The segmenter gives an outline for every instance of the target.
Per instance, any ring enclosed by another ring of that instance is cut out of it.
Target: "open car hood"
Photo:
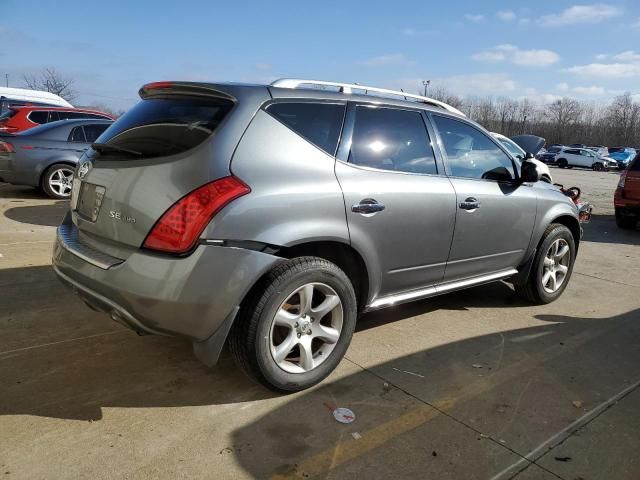
[[[545,143],[545,139],[534,135],[518,135],[510,138],[527,153],[529,153],[535,156],[542,148]]]

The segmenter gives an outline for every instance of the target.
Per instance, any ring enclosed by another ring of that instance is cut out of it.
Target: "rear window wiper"
[[[123,153],[134,156],[141,157],[143,156],[143,153],[138,151],[125,148],[109,144],[99,143],[92,143],[90,147],[101,153],[109,152],[116,152]]]

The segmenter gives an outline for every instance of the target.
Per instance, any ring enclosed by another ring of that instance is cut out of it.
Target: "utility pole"
[[[424,95],[426,98],[428,90],[428,88],[429,84],[430,86],[430,80],[423,80],[422,83],[424,87]]]

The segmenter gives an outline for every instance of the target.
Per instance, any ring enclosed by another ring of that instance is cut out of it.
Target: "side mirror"
[[[522,162],[520,179],[521,183],[533,183],[537,182],[541,179],[541,175],[535,163],[526,160]]]
[[[527,160],[535,158],[535,156],[530,152],[526,152],[525,157],[524,159]]]

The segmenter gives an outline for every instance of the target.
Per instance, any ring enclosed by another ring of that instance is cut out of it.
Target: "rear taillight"
[[[0,141],[0,153],[11,153],[15,152],[15,150],[12,144],[8,142],[2,141]]]
[[[250,192],[250,188],[240,180],[233,176],[225,177],[204,185],[193,191],[178,201],[164,213],[154,226],[143,243],[144,248],[171,253],[185,253],[190,251],[195,245],[200,235],[206,226],[216,213],[233,200]]]
[[[624,188],[625,184],[626,177],[627,171],[623,171],[621,175],[620,174],[620,179],[618,183],[618,188]]]
[[[174,84],[173,82],[165,81],[161,81],[157,82],[154,82],[146,84],[141,89],[147,91],[151,90],[166,89],[171,88],[175,85]]]

